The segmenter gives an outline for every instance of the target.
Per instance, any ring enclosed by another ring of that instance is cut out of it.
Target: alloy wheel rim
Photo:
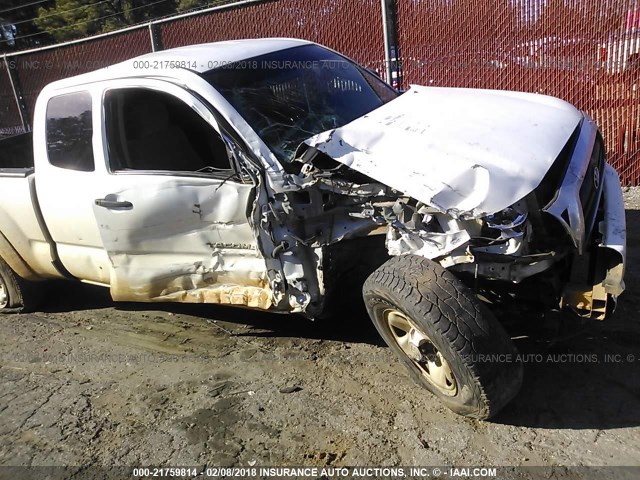
[[[408,316],[396,309],[387,309],[383,315],[393,339],[399,347],[411,360],[418,368],[423,376],[434,386],[445,395],[454,396],[457,392],[457,383],[451,367],[428,336],[421,331]]]
[[[8,306],[9,297],[8,296],[8,290],[4,281],[1,276],[0,279],[0,309],[5,308]]]

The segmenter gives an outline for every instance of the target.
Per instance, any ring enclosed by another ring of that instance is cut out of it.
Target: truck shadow
[[[625,276],[626,290],[620,299],[617,310],[611,319],[601,323],[588,321],[587,328],[572,338],[553,342],[527,338],[516,342],[524,357],[524,382],[521,392],[494,421],[498,423],[542,428],[605,429],[640,426],[640,283],[640,210],[627,210],[627,268]]]
[[[234,335],[256,338],[299,338],[313,340],[332,340],[353,343],[362,343],[380,346],[385,346],[363,307],[357,306],[343,310],[342,315],[316,320],[311,320],[301,315],[280,314],[241,308],[208,304],[146,303],[113,302],[106,288],[79,283],[61,282],[52,282],[45,302],[39,310],[46,313],[61,313],[87,311],[114,308],[118,311],[135,313],[153,311],[168,312],[178,315],[185,315],[206,320],[226,322],[230,324],[245,325],[250,329]]]
[[[551,342],[524,340],[516,342],[524,360],[524,381],[520,393],[493,421],[497,423],[539,428],[604,429],[631,427],[640,425],[640,358],[638,346],[640,342],[640,332],[629,329],[629,317],[621,317],[615,326],[597,327],[570,340]]]
[[[630,209],[627,213],[628,239],[627,270],[625,279],[627,288],[612,319],[602,323],[588,322],[586,327],[570,338],[558,339],[548,334],[523,336],[515,341],[524,361],[524,382],[521,392],[492,422],[534,428],[606,429],[640,426],[640,282],[640,211]],[[117,303],[114,307],[120,311],[140,312],[161,311],[248,326],[234,335],[255,338],[296,338],[361,343],[384,347],[383,342],[365,312],[355,307],[329,319],[311,321],[299,315],[280,315],[250,310],[210,305]],[[107,289],[79,284],[60,284],[53,287],[44,312],[65,312],[114,308]]]

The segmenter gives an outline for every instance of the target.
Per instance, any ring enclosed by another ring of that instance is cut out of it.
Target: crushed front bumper
[[[561,305],[572,310],[582,317],[603,320],[614,310],[616,299],[625,289],[624,276],[626,257],[626,228],[624,204],[622,190],[618,175],[613,167],[605,163],[602,177],[603,183],[601,202],[602,209],[594,229],[591,235],[600,239],[598,243],[593,243],[593,248],[575,257],[571,270],[571,279],[564,289]]]
[[[614,168],[606,163],[604,173],[604,190],[603,194],[604,208],[604,218],[599,225],[599,231],[602,235],[602,240],[599,246],[601,256],[605,256],[606,274],[603,285],[607,293],[616,297],[625,290],[624,279],[626,256],[626,228],[624,202],[620,181],[617,173]]]

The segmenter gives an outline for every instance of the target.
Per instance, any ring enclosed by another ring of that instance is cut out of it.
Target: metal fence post
[[[5,53],[3,56],[4,63],[10,82],[22,124],[25,131],[30,131],[29,115],[22,90],[17,73],[17,63],[9,62],[7,55]]]
[[[385,60],[385,65],[386,81],[395,88],[400,88],[399,50],[397,37],[397,27],[396,0],[381,0],[383,34],[384,38]]]
[[[387,83],[391,83],[391,63],[390,40],[389,29],[388,0],[381,0],[382,23],[384,44],[385,66],[385,79]]]
[[[151,41],[152,51],[154,52],[164,50],[164,46],[162,40],[162,34],[160,25],[152,22],[149,25],[149,32]]]

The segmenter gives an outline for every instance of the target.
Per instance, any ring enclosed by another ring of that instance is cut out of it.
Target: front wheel
[[[405,255],[392,258],[375,271],[366,281],[363,288],[364,299],[368,312],[381,336],[408,368],[413,378],[420,384],[433,393],[454,412],[477,419],[487,419],[494,415],[516,395],[522,383],[522,365],[513,342],[495,317],[459,279],[435,262],[415,255]]]

